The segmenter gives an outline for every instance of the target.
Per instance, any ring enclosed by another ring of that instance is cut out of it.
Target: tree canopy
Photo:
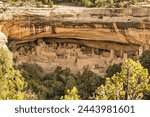
[[[148,50],[149,51],[145,51],[140,58],[140,63],[141,63],[143,67],[147,68],[150,74],[150,51]]]
[[[24,92],[27,85],[25,81],[24,80],[24,79],[21,74],[20,71],[14,69],[13,66],[13,62],[11,58],[13,58],[10,56],[12,56],[10,52],[6,49],[1,48],[0,51],[0,99],[6,100],[7,99],[25,99],[25,94]]]
[[[79,100],[80,98],[80,96],[78,94],[78,89],[75,87],[74,86],[71,90],[67,90],[67,94],[61,97],[61,99],[66,100]]]
[[[121,67],[122,69],[120,73],[119,73],[114,74],[110,79],[109,77],[107,78],[106,79],[105,85],[102,85],[97,88],[94,95],[93,99],[108,100],[128,100],[143,99],[144,95],[145,92],[150,91],[150,83],[149,85],[150,78],[148,72],[149,71],[141,66],[141,65],[138,61],[136,62],[130,59],[128,59],[123,63]]]

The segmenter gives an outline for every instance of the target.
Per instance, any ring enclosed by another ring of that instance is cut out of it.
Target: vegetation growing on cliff
[[[112,65],[111,65],[107,68],[106,73],[106,77],[111,77],[118,72],[121,72],[121,64],[114,64]]]
[[[149,99],[150,93],[150,77],[147,69],[142,66],[139,62],[136,62],[130,59],[125,61],[121,66],[121,72],[120,67],[116,67],[118,71],[114,71],[110,72],[110,77],[102,78],[98,76],[87,68],[86,67],[82,73],[72,73],[69,68],[63,70],[60,66],[56,68],[53,73],[50,73],[43,77],[42,74],[42,69],[38,65],[30,64],[26,64],[20,67],[21,71],[17,70],[13,67],[13,63],[8,50],[1,49],[0,52],[0,99],[68,99],[66,100],[75,99]],[[150,59],[149,56],[145,58]],[[143,54],[143,59],[145,61],[144,56]],[[114,74],[112,77],[112,72]]]
[[[31,75],[34,74],[40,74],[38,73],[40,69],[39,67],[32,67],[32,70],[28,67],[32,65],[26,65],[21,67],[25,70],[23,70],[23,76],[26,78],[29,85],[32,90],[38,95],[39,99],[60,99],[60,97],[65,95],[66,94],[69,89],[70,91],[73,87],[77,87],[78,91],[78,95],[79,94],[81,99],[89,99],[90,96],[92,96],[96,88],[100,85],[104,83],[104,79],[101,78],[89,70],[87,69],[85,69],[83,73],[72,73],[69,68],[65,69],[60,68],[62,67],[58,67],[53,71],[55,72],[45,75],[47,76],[42,77],[38,75]],[[36,70],[33,70],[34,69]],[[35,72],[32,72],[33,71]],[[36,76],[38,77],[35,77]]]
[[[150,83],[150,77],[147,69],[143,68],[139,62],[136,62],[130,59],[128,60],[126,60],[122,65],[122,71],[119,73],[113,74],[115,75],[110,78],[106,78],[106,80],[105,85],[102,85],[100,86],[96,89],[94,99],[107,100],[128,100],[143,99],[144,96],[146,92],[150,92],[150,86],[149,81]]]
[[[68,99],[66,100],[73,99],[148,99],[150,92],[150,78],[148,72],[148,70],[142,67],[140,63],[129,59],[129,60],[125,61],[121,66],[121,70],[117,71],[114,75],[109,77],[110,78],[101,78],[86,68],[83,73],[72,73],[68,68],[63,70],[61,67],[57,67],[53,73],[49,74],[48,74],[44,77],[40,77],[40,75],[36,75],[37,77],[34,76],[30,69],[25,69],[28,71],[24,72],[24,78],[25,77],[26,77],[31,89],[38,95],[38,99]],[[35,72],[40,70],[32,70],[35,74],[39,74]],[[38,67],[31,67],[37,69],[35,68],[41,69]],[[94,93],[94,98],[93,96]]]
[[[9,99],[18,100],[24,100],[28,99],[32,100],[34,99],[38,99],[37,95],[34,93],[32,89],[29,89],[28,84],[26,80],[27,79],[22,76],[22,72],[18,70],[13,67],[12,53],[7,49],[0,48],[0,100],[11,100]]]
[[[147,68],[149,73],[150,73],[150,51],[145,51],[140,58],[140,61],[143,67]]]
[[[114,74],[112,77],[106,77],[105,83],[96,88],[94,95],[89,99],[104,100],[130,100],[145,99],[149,99],[147,98],[150,93],[150,77],[148,73],[148,70],[144,68],[141,65],[138,61],[136,62],[130,59],[128,59],[122,64],[121,68],[121,72],[119,73]],[[73,89],[71,91],[69,90],[62,99],[70,100],[75,98],[73,97],[75,96],[80,96],[76,93],[78,92],[72,91]],[[76,88],[73,90],[77,90]]]

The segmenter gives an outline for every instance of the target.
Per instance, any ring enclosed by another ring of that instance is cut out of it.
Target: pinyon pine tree
[[[122,71],[119,73],[113,74],[115,75],[110,78],[106,78],[106,80],[105,85],[102,85],[96,89],[93,99],[102,100],[132,100],[143,99],[144,95],[145,92],[149,92],[150,90],[150,78],[148,72],[149,71],[141,66],[141,65],[138,61],[136,62],[130,59],[127,59],[122,65]]]

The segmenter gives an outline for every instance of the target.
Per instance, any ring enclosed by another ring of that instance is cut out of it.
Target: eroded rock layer
[[[17,64],[21,64],[26,62],[31,63],[35,63],[39,65],[47,71],[54,69],[58,66],[67,67],[73,70],[80,70],[84,67],[87,66],[93,71],[97,73],[105,73],[105,69],[110,65],[121,62],[125,59],[129,57],[136,58],[141,55],[143,51],[149,49],[150,39],[150,7],[136,7],[125,9],[105,9],[91,8],[93,9],[83,8],[69,7],[67,8],[59,7],[55,9],[41,9],[29,8],[27,9],[23,8],[19,8],[19,13],[17,8],[10,8],[9,13],[12,17],[1,20],[1,27],[2,31],[8,36],[9,40],[8,46],[12,50],[14,54],[14,58]]]

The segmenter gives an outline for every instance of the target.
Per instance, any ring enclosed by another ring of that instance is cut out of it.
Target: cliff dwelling
[[[16,8],[10,9],[10,10],[2,14],[3,18],[0,23],[1,31],[7,36],[9,41],[8,46],[11,51],[12,51],[16,67],[17,66],[26,63],[32,63],[37,64],[43,68],[45,72],[49,72],[54,70],[57,66],[61,66],[63,68],[70,68],[73,72],[82,71],[84,67],[87,67],[94,72],[100,75],[104,75],[106,70],[108,66],[121,63],[128,58],[132,58],[136,59],[145,51],[149,49],[150,39],[150,8],[144,7],[138,7],[126,9],[122,8],[118,9],[107,9],[95,8],[91,9],[87,8],[73,8],[68,7],[68,11],[66,13],[61,7],[54,9],[43,9],[38,11],[34,8],[30,8],[26,11],[24,8],[20,8],[20,12],[16,12],[19,10]],[[9,17],[5,17],[8,15],[9,13]]]

